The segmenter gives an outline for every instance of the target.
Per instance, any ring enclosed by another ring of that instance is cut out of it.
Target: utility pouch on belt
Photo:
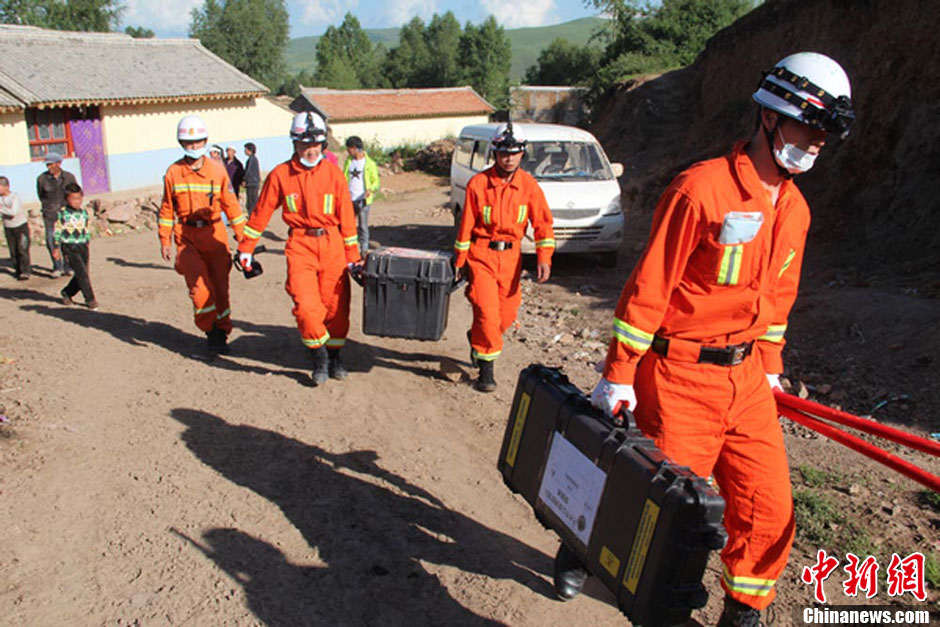
[[[701,583],[710,551],[721,549],[728,539],[721,522],[725,504],[716,491],[702,478],[667,458],[650,439],[628,424],[619,428],[557,369],[532,364],[520,373],[497,467],[509,488],[527,499],[541,524],[556,532],[576,556],[616,597],[619,609],[634,623],[649,627],[681,624],[688,620],[693,609],[703,607],[709,596]]]
[[[735,211],[726,213],[719,237],[719,243],[723,245],[733,245],[747,243],[753,240],[758,233],[764,220],[764,215],[760,212],[740,212]]]

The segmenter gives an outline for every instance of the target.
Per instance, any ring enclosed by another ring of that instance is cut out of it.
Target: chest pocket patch
[[[725,216],[719,237],[719,244],[724,245],[735,245],[747,243],[753,240],[757,235],[764,221],[764,215],[760,212],[729,212]]]
[[[285,206],[287,211],[293,213],[297,213],[298,209],[297,200],[297,194],[288,194],[285,198]]]

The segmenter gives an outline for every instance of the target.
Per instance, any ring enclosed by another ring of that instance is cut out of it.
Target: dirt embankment
[[[716,35],[693,66],[621,87],[600,106],[593,129],[613,158],[627,165],[628,206],[648,210],[667,181],[688,164],[727,151],[735,139],[752,133],[756,109],[750,97],[763,71],[789,53],[808,49],[826,54],[839,61],[851,77],[857,120],[850,137],[829,147],[812,171],[798,180],[815,216],[808,264],[834,264],[867,281],[912,285],[936,294],[940,288],[936,278],[940,263],[940,204],[934,182],[940,178],[940,81],[925,79],[940,62],[940,39],[936,35],[936,3],[929,0],[872,0],[852,2],[841,0],[770,0]]]

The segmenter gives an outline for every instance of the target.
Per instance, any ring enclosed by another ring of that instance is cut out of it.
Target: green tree
[[[148,28],[142,27],[127,26],[124,32],[134,38],[154,38],[155,36],[154,31]]]
[[[508,78],[511,60],[511,44],[503,29],[496,21],[495,17],[491,15],[478,27],[468,22],[460,39],[460,57],[465,62],[465,76],[473,88],[497,108],[505,108],[509,105]]]
[[[373,87],[380,83],[381,63],[384,49],[373,46],[354,15],[347,13],[339,27],[330,26],[317,43],[316,60],[316,81],[318,85],[339,89],[347,89],[363,87]]]
[[[385,76],[392,87],[421,87],[430,85],[429,69],[431,64],[431,56],[426,40],[425,26],[420,17],[415,17],[400,29],[398,45],[390,50],[385,58],[383,66]]]
[[[275,88],[283,82],[286,74],[284,51],[288,41],[289,19],[284,0],[205,0],[202,9],[193,9],[190,27],[190,35],[199,39],[204,46],[242,71],[271,88]]]
[[[434,14],[425,31],[425,37],[431,61],[428,68],[427,85],[445,87],[456,86],[462,77],[460,58],[461,27],[453,12],[448,11],[442,16]]]
[[[119,25],[124,8],[120,0],[0,0],[0,22],[12,24],[20,24],[60,30],[100,32],[109,32]]]
[[[537,63],[526,70],[525,83],[532,85],[571,85],[582,84],[595,74],[602,52],[599,48],[590,45],[580,46],[574,44],[563,38],[557,38],[540,52]]]

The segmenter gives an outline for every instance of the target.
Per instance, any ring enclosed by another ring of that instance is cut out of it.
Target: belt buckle
[[[744,360],[746,356],[747,344],[740,344],[733,347],[731,354],[732,365],[737,365],[741,364]]]

